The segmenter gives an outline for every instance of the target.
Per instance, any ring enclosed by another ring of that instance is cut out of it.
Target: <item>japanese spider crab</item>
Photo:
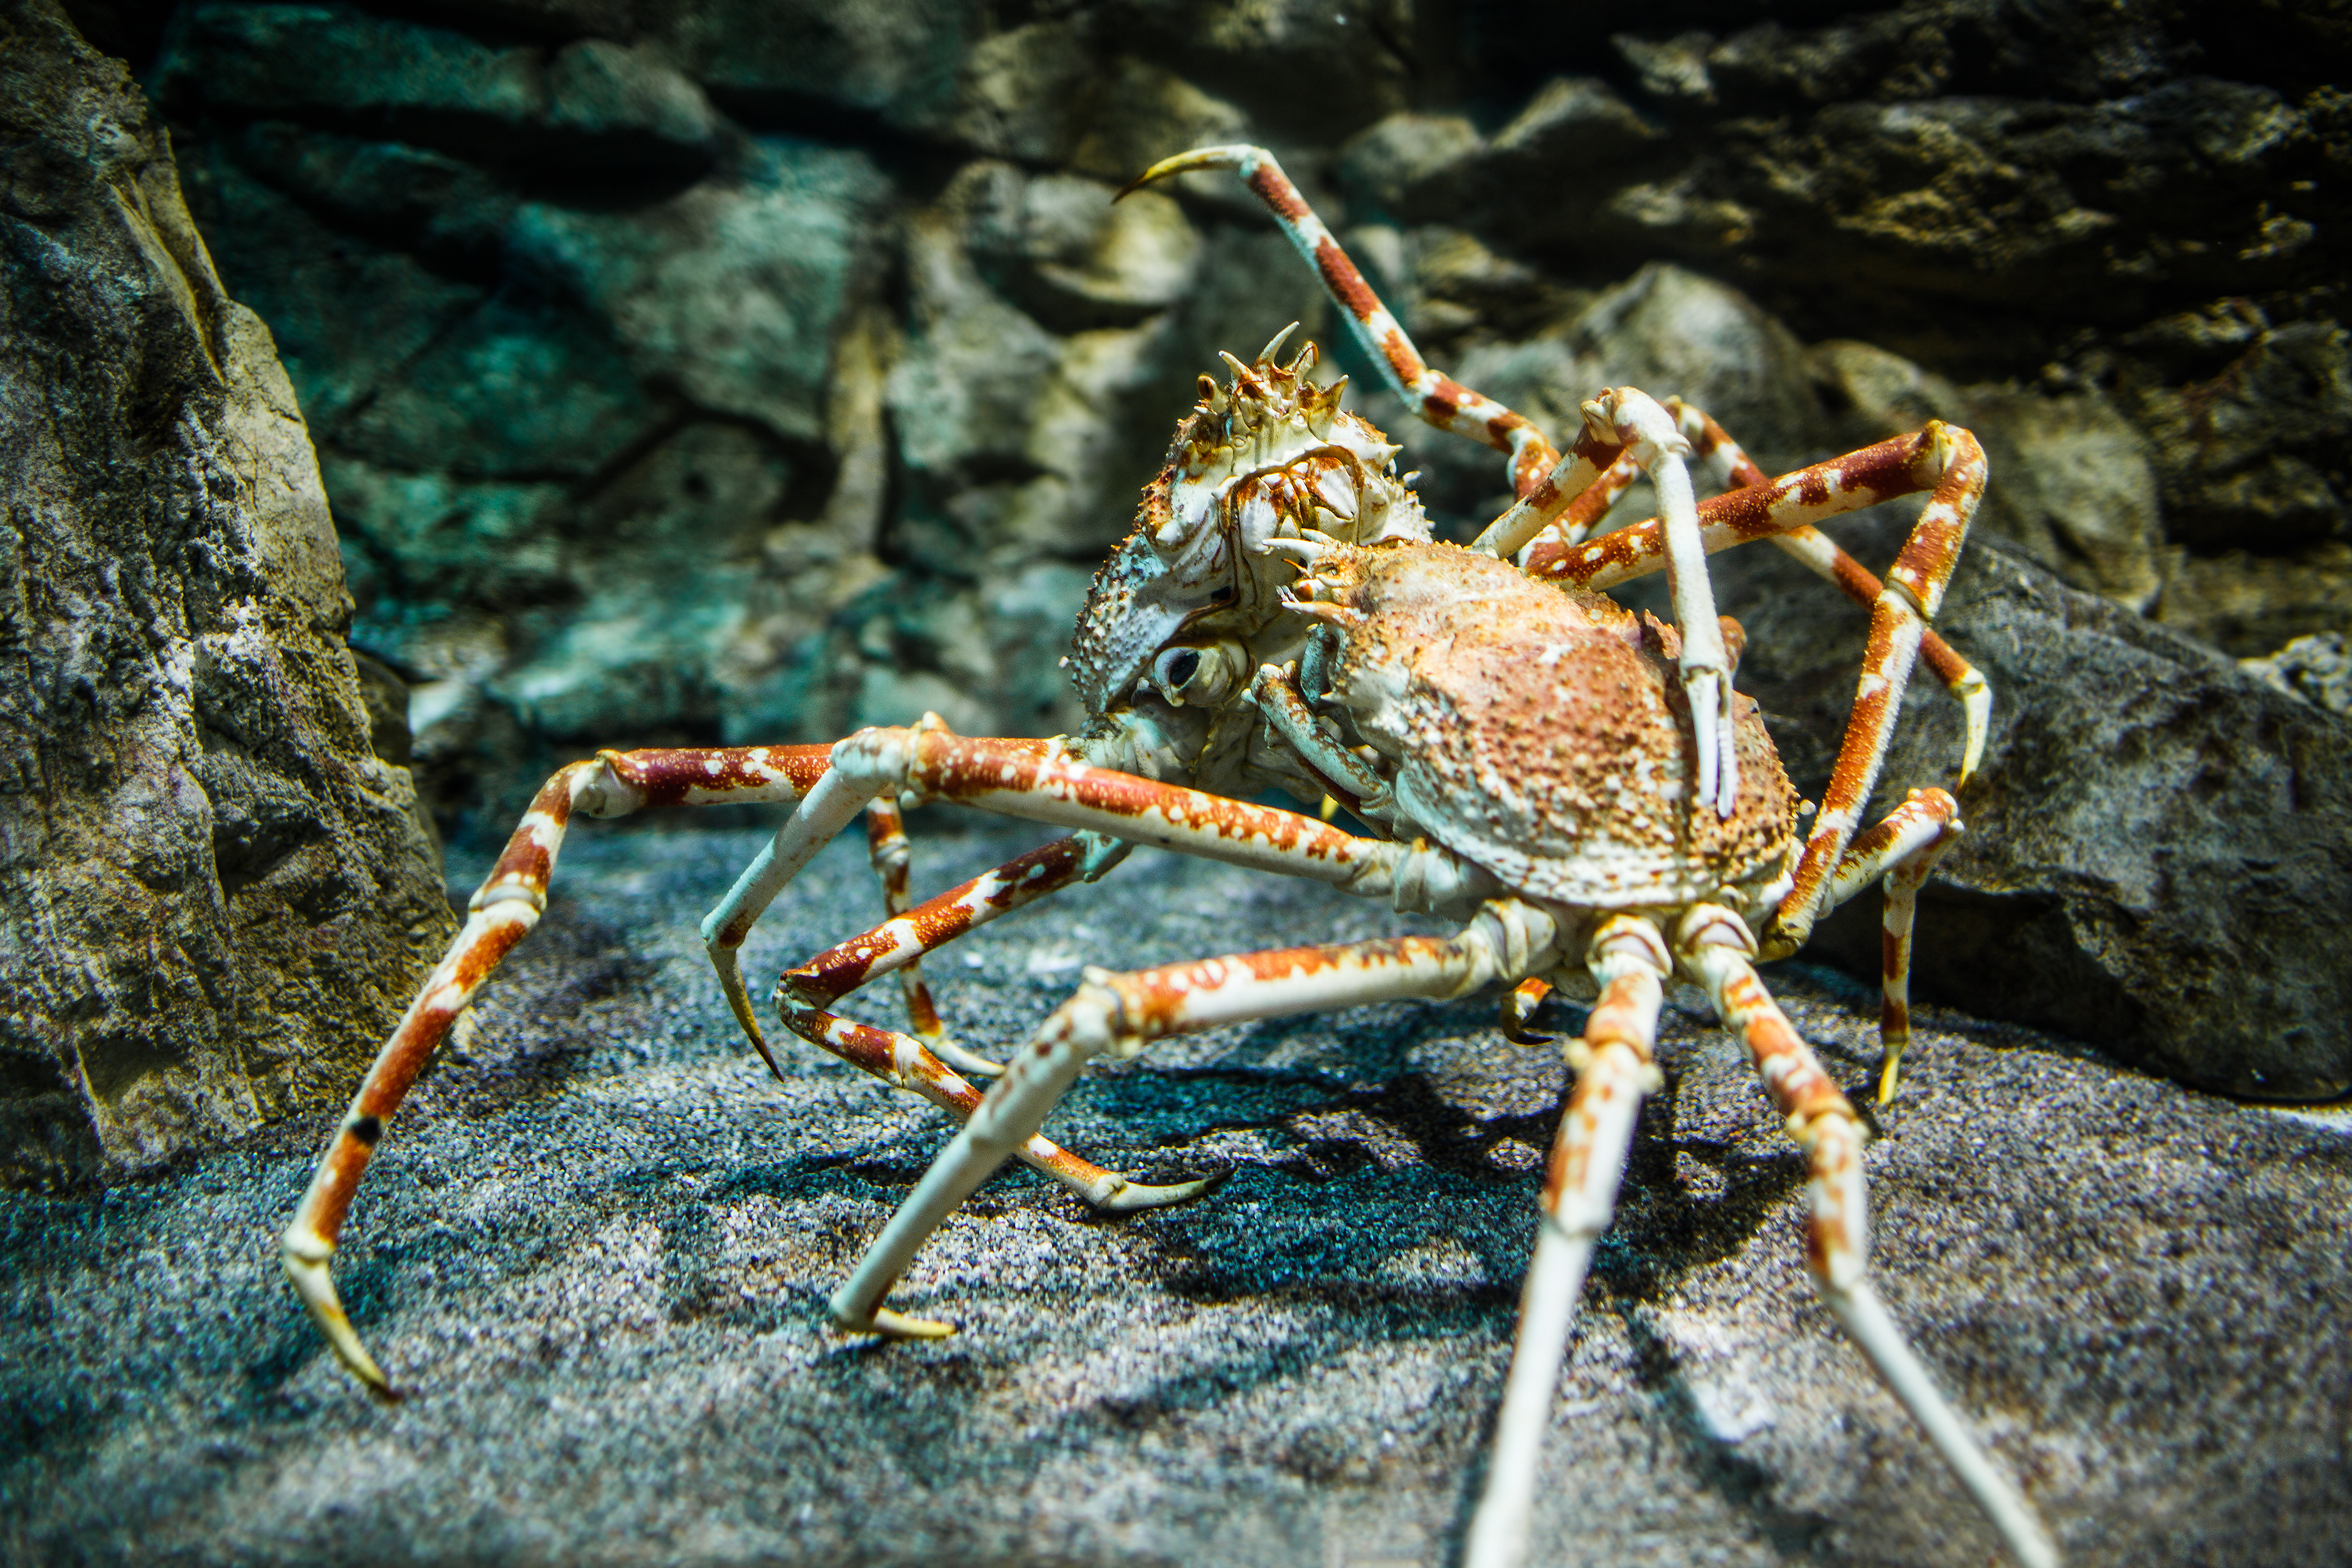
[[[1585,428],[1563,455],[1523,417],[1432,371],[1268,153],[1236,145],[1167,159],[1130,186],[1199,169],[1239,173],[1319,273],[1391,389],[1424,419],[1505,452],[1517,501],[1467,549],[1434,542],[1389,442],[1307,377],[1315,350],[1277,364],[1278,338],[1223,385],[1206,375],[1129,538],[1097,575],[1067,662],[1092,719],[1082,735],[1042,741],[958,737],[940,723],[863,731],[834,745],[613,752],[565,767],[544,785],[471,904],[467,922],[376,1059],[280,1243],[288,1275],[343,1363],[379,1395],[397,1398],[341,1309],[327,1266],[359,1178],[404,1092],[490,970],[536,923],[568,820],[667,805],[778,801],[797,807],[702,927],[730,1008],[772,1068],[735,955],[752,922],[822,846],[863,811],[892,920],[783,973],[774,998],[791,1033],[955,1113],[963,1124],[831,1301],[843,1329],[920,1339],[953,1330],[886,1308],[887,1291],[938,1223],[1010,1156],[1023,1159],[1110,1211],[1181,1202],[1212,1184],[1142,1185],[1045,1141],[1040,1127],[1090,1058],[1131,1056],[1158,1036],[1288,1013],[1508,985],[1503,1026],[1517,1040],[1549,984],[1593,997],[1552,1154],[1489,1471],[1465,1554],[1471,1568],[1503,1568],[1522,1557],[1540,1444],[1591,1251],[1610,1221],[1639,1102],[1662,1081],[1652,1058],[1664,984],[1677,974],[1701,985],[1752,1060],[1809,1169],[1809,1262],[1825,1300],[2022,1563],[2057,1562],[2040,1524],[1936,1389],[1867,1280],[1862,1124],[1759,980],[1754,961],[1794,952],[1824,910],[1885,881],[1885,1100],[1907,1032],[1908,948],[1916,889],[1960,826],[1952,795],[1928,788],[1856,837],[1914,661],[1924,655],[1968,712],[1964,780],[1979,757],[1990,695],[1980,677],[1929,630],[1986,478],[1975,438],[1943,424],[1769,481],[1706,415],[1622,387],[1583,405]],[[1086,980],[1003,1068],[947,1038],[919,974],[919,957],[975,927],[1111,867],[1137,842],[1321,881],[1463,922],[1458,932],[1242,954]],[[1769,538],[1872,610],[1863,674],[1834,773],[1810,832],[1753,702],[1733,691],[1738,627],[1715,614],[1705,554]],[[919,906],[909,907],[902,802],[952,801],[1076,830]],[[1811,525],[1824,518],[1923,489],[1932,494],[1884,585]],[[829,1010],[847,993],[894,970],[905,983],[912,1034],[857,1024]],[[1631,616],[1600,590],[1664,568],[1677,624]],[[1587,542],[1608,506],[1646,472],[1662,516]],[[1323,817],[1243,803],[1273,785],[1327,804]],[[1696,458],[1730,489],[1698,503],[1687,468]],[[1335,802],[1377,836],[1331,826]],[[956,1068],[997,1079],[982,1095]]]

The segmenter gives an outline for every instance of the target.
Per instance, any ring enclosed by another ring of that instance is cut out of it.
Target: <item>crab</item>
[[[603,752],[549,779],[470,904],[467,922],[375,1059],[279,1244],[285,1270],[340,1360],[374,1394],[399,1398],[341,1308],[328,1266],[360,1178],[404,1094],[493,968],[537,923],[569,822],[662,806],[776,802],[794,809],[701,928],[722,991],[752,1047],[776,1068],[736,957],[753,922],[825,843],[863,814],[890,920],[783,973],[773,997],[787,1032],[952,1113],[962,1124],[829,1303],[842,1330],[919,1340],[954,1331],[885,1303],[932,1229],[1007,1159],[1021,1158],[1105,1211],[1137,1210],[1199,1197],[1212,1181],[1148,1185],[1045,1139],[1043,1123],[1090,1060],[1130,1057],[1165,1035],[1308,1010],[1504,987],[1503,1032],[1536,1043],[1535,1007],[1554,986],[1591,1000],[1586,1026],[1564,1051],[1575,1078],[1549,1160],[1509,1373],[1465,1562],[1502,1568],[1521,1559],[1542,1441],[1592,1247],[1609,1225],[1639,1104],[1663,1082],[1653,1057],[1665,985],[1695,983],[1744,1046],[1808,1168],[1808,1262],[1824,1300],[2021,1563],[2057,1562],[2042,1526],[1941,1395],[1868,1280],[1862,1121],[1759,980],[1757,963],[1795,952],[1827,909],[1884,883],[1883,1100],[1893,1096],[1908,1029],[1907,975],[1916,891],[1962,826],[1952,794],[1922,788],[1870,830],[1858,832],[1914,663],[1924,657],[1967,714],[1963,783],[1980,757],[1990,697],[1984,680],[1929,629],[1986,480],[1983,452],[1968,431],[1942,425],[1769,480],[1705,412],[1616,387],[1582,405],[1584,427],[1563,454],[1527,419],[1433,371],[1267,153],[1230,145],[1164,160],[1128,188],[1200,169],[1238,173],[1317,269],[1389,388],[1423,418],[1503,452],[1517,500],[1466,548],[1434,541],[1392,444],[1314,377],[1315,346],[1280,363],[1284,335],[1201,386],[1127,539],[1097,574],[1066,662],[1090,720],[1079,735],[1042,740],[958,736],[939,721],[862,731],[835,744]],[[1455,923],[1455,934],[1303,946],[1114,973],[1097,968],[1003,1065],[948,1037],[920,976],[920,958],[978,926],[1110,869],[1138,843],[1320,881]],[[1740,630],[1715,611],[1705,555],[1760,538],[1792,552],[1872,613],[1853,719],[1810,828],[1753,702],[1734,688]],[[1072,831],[919,905],[908,895],[905,805],[955,802]],[[1923,490],[1929,498],[1884,584],[1812,526],[1831,516]],[[833,1010],[861,984],[896,972],[905,986],[910,1032],[865,1025]],[[1601,590],[1663,568],[1670,577],[1674,622],[1626,611]],[[1612,502],[1646,474],[1661,516],[1591,538]],[[1314,813],[1248,803],[1272,788],[1323,805]],[[1729,488],[1697,501],[1694,460]]]

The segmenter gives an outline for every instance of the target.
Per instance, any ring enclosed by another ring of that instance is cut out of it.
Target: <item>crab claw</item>
[[[288,1278],[337,1356],[375,1397],[388,1404],[398,1404],[404,1396],[396,1391],[353,1331],[333,1285],[329,1268],[334,1244],[297,1224],[281,1235],[280,1259]]]

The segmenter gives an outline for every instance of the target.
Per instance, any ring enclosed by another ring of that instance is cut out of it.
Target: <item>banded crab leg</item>
[[[1507,560],[1518,554],[1559,516],[1574,514],[1574,530],[1589,529],[1629,481],[1629,470],[1647,472],[1656,490],[1662,516],[1659,525],[1680,642],[1679,672],[1695,717],[1696,805],[1729,816],[1738,790],[1730,658],[1720,630],[1706,563],[1701,523],[1686,464],[1695,446],[1665,407],[1635,388],[1616,388],[1581,405],[1590,440],[1614,440],[1617,456],[1587,479],[1580,494],[1571,498],[1546,484],[1507,510],[1475,541],[1471,548]]]
[[[1429,366],[1395,319],[1268,151],[1253,145],[1231,144],[1198,149],[1158,162],[1118,193],[1121,197],[1154,182],[1189,172],[1228,171],[1236,174],[1268,209],[1294,247],[1317,272],[1333,300],[1346,310],[1353,334],[1392,392],[1424,421],[1439,428],[1459,433],[1506,454],[1514,496],[1572,496],[1617,457],[1615,448],[1595,441],[1561,457],[1531,421]]]
[[[1536,574],[1553,577],[1555,564],[1586,538],[1642,473],[1638,452],[1630,449],[1515,553],[1519,565]],[[1958,783],[1965,786],[1979,763],[1988,735],[1991,694],[1986,679],[1931,628],[1922,637],[1921,656],[1963,709],[1966,739]],[[1716,420],[1702,411],[1670,396],[1663,404],[1692,447],[1692,456],[1725,489],[1746,489],[1772,482]],[[1769,542],[1866,609],[1885,589],[1877,576],[1814,526],[1801,523],[1769,536]]]
[[[1956,800],[1947,792],[1934,788],[1911,791],[1904,803],[1874,827],[1856,838],[1837,867],[1824,908],[1834,908],[1860,893],[1874,879],[1883,879],[1881,1041],[1883,1057],[1878,1103],[1891,1104],[1896,1089],[1899,1062],[1910,1037],[1908,985],[1916,894],[1940,856],[1964,831]]]
[[[734,1017],[756,1050],[774,1065],[741,975],[739,952],[753,926],[782,888],[850,817],[845,816],[822,837],[809,837],[801,832],[799,815],[784,823],[702,923],[700,933]],[[849,807],[853,817],[860,804],[869,810],[869,855],[884,886],[887,904],[894,914],[906,896],[906,843],[895,795],[886,800],[877,794]],[[988,1075],[1001,1069],[995,1064],[944,1039],[943,1032],[929,1043],[963,1070]],[[937,1016],[919,974],[908,987],[908,1005],[919,1032],[925,1011],[937,1028]],[[1000,739],[994,744],[1040,756],[1053,752],[1056,743],[1051,740]],[[838,782],[829,787],[827,812],[846,796]],[[926,723],[937,723],[936,716],[926,716]]]
[[[1965,787],[1979,763],[1988,736],[1992,695],[1986,679],[1931,628],[1923,635],[1920,656],[1963,709],[1966,738],[1958,784]],[[1770,542],[1866,609],[1885,589],[1877,576],[1814,526],[1801,524],[1769,537]],[[1717,422],[1702,411],[1669,398],[1682,430],[1693,442],[1695,459],[1707,465],[1727,490],[1766,486],[1771,481]]]
[[[982,1103],[982,1093],[912,1037],[845,1019],[827,1009],[877,975],[912,971],[922,956],[975,928],[1081,880],[1088,863],[1088,850],[1076,837],[1066,837],[1019,857],[920,905],[902,910],[890,921],[782,973],[774,997],[784,1025],[793,1034],[886,1082],[968,1119]],[[1213,1183],[1199,1181],[1166,1186],[1147,1185],[1094,1164],[1039,1136],[1015,1151],[1021,1159],[1066,1185],[1097,1208],[1115,1213],[1179,1202],[1207,1191]]]
[[[386,1125],[425,1065],[491,971],[533,929],[545,908],[549,880],[572,816],[611,819],[649,806],[793,802],[808,795],[829,772],[827,750],[820,746],[612,752],[564,767],[543,784],[493,868],[469,902],[467,920],[383,1046],[325,1150],[308,1189],[280,1240],[280,1258],[290,1281],[340,1360],[376,1395],[391,1401],[399,1397],[354,1332],[332,1283],[329,1265],[353,1194]]]
[[[1865,653],[1853,714],[1823,801],[1795,875],[1795,883],[1766,936],[1771,957],[1796,950],[1809,935],[1884,762],[1905,686],[1946,590],[1984,486],[1987,464],[1973,435],[1936,420],[1921,431],[1786,475],[1769,485],[1729,491],[1698,506],[1702,544],[1711,553],[1907,493],[1932,492],[1873,606]],[[1658,570],[1667,557],[1667,526],[1654,519],[1594,539],[1531,567],[1536,574],[1584,587],[1605,588]]]
[[[892,917],[905,916],[914,905],[908,889],[910,853],[900,805],[894,798],[877,797],[866,808],[869,859],[884,890],[886,912]],[[921,972],[919,954],[908,958],[898,970],[911,1031],[930,1051],[963,1071],[992,1077],[1002,1071],[1002,1066],[970,1051],[950,1037]]]
[[[1610,1224],[1640,1103],[1661,1084],[1653,1058],[1658,1018],[1672,965],[1665,942],[1654,923],[1639,916],[1617,915],[1603,922],[1587,944],[1586,964],[1601,989],[1583,1035],[1567,1052],[1577,1076],[1550,1153],[1541,1199],[1541,1222],[1526,1280],[1505,1396],[1496,1424],[1484,1490],[1470,1530],[1463,1568],[1516,1568],[1523,1555],[1538,1468],[1575,1311],[1594,1246]]]
[[[1248,953],[1117,974],[1097,968],[1014,1056],[977,1111],[908,1195],[831,1303],[835,1321],[845,1329],[905,1337],[940,1337],[954,1331],[948,1323],[900,1314],[882,1305],[890,1289],[942,1219],[1035,1133],[1088,1061],[1102,1054],[1131,1058],[1154,1037],[1226,1024],[1400,998],[1458,996],[1495,979],[1509,980],[1550,961],[1558,930],[1550,915],[1515,900],[1489,901],[1454,938],[1396,938]]]
[[[1827,1305],[1993,1526],[2016,1561],[2029,1568],[2055,1568],[2059,1557],[2038,1521],[2010,1482],[1997,1471],[1932,1380],[1868,1280],[1866,1196],[1862,1162],[1864,1130],[1847,1100],[1762,984],[1753,965],[1757,942],[1734,912],[1718,906],[1699,905],[1687,911],[1677,931],[1675,946],[1680,970],[1706,991],[1724,1026],[1747,1047],[1776,1110],[1806,1156],[1809,1199],[1808,1258],[1817,1288]]]

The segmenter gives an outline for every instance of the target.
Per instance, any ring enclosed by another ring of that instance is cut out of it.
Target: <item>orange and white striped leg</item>
[[[1662,1082],[1653,1058],[1664,982],[1673,971],[1665,942],[1652,921],[1620,914],[1603,922],[1588,944],[1586,963],[1601,990],[1583,1035],[1566,1053],[1578,1076],[1556,1136],[1542,1194],[1542,1218],[1523,1292],[1515,1346],[1480,1503],[1471,1526],[1463,1568],[1515,1568],[1522,1560],[1538,1464],[1579,1299],[1595,1244],[1610,1225],[1640,1103]]]
[[[1036,1133],[1087,1062],[1103,1054],[1131,1058],[1149,1041],[1170,1034],[1303,1012],[1405,998],[1457,996],[1494,979],[1513,980],[1552,961],[1558,929],[1550,916],[1514,900],[1486,903],[1456,938],[1396,938],[1244,954],[1117,974],[1097,969],[1016,1053],[975,1112],[902,1205],[830,1304],[836,1321],[847,1330],[912,1337],[939,1337],[953,1331],[950,1324],[898,1314],[881,1304],[919,1249],[945,1216]]]
[[[1513,494],[1526,498],[1562,462],[1540,431],[1528,419],[1429,367],[1399,323],[1268,152],[1257,146],[1233,144],[1198,149],[1160,161],[1123,188],[1119,195],[1182,173],[1214,170],[1234,172],[1268,209],[1296,248],[1320,277],[1330,297],[1345,312],[1354,334],[1393,393],[1423,420],[1439,428],[1462,434],[1507,454]]]
[[[1079,881],[1088,858],[1076,838],[1064,838],[1011,860],[782,973],[774,996],[782,1022],[791,1032],[878,1079],[968,1120],[982,1102],[981,1093],[915,1037],[839,1016],[830,1007],[877,975],[911,970],[922,955],[983,924]],[[1097,1209],[1120,1212],[1182,1201],[1210,1189],[1206,1180],[1157,1187],[1134,1182],[1036,1136],[1016,1152],[1019,1158],[1068,1186]]]
[[[1878,825],[1855,839],[1837,868],[1824,910],[1843,904],[1877,879],[1883,880],[1882,956],[1883,1001],[1881,1032],[1883,1063],[1877,1100],[1883,1105],[1894,1100],[1901,1056],[1908,1044],[1911,1024],[1907,992],[1916,894],[1943,852],[1965,831],[1955,799],[1944,790],[1932,788],[1910,791],[1905,802]]]
[[[1931,628],[1923,633],[1919,655],[1961,708],[1964,721],[1964,748],[1957,783],[1965,787],[1980,763],[1989,735],[1992,694],[1986,678]],[[1855,604],[1871,607],[1885,590],[1880,579],[1815,527],[1802,525],[1771,537],[1770,542],[1836,587]]]
[[[832,812],[842,825],[873,795],[906,792],[1133,844],[1149,845],[1252,868],[1330,883],[1360,895],[1388,898],[1401,910],[1462,914],[1501,889],[1491,876],[1437,846],[1356,837],[1315,817],[1098,767],[1025,743],[956,735],[940,727],[864,730],[834,746],[827,787],[838,780],[855,804],[825,803],[824,787],[811,793],[797,816]],[[759,903],[772,896],[770,873],[761,872]]]
[[[1833,870],[1855,831],[1859,812],[1876,782],[1907,679],[1948,583],[1985,483],[1986,459],[1972,434],[1935,421],[1923,430],[1783,477],[1770,484],[1731,491],[1698,505],[1702,542],[1709,553],[1924,489],[1931,493],[1873,606],[1864,666],[1852,717],[1820,812],[1796,873],[1794,890],[1782,904],[1769,937],[1774,957],[1794,950],[1809,935]],[[1601,536],[1529,565],[1532,574],[1602,589],[1661,569],[1667,560],[1667,529],[1658,519]]]
[[[884,891],[887,913],[894,917],[905,915],[914,904],[909,890],[910,853],[901,809],[895,798],[878,797],[866,807],[869,858]],[[898,970],[911,1032],[933,1052],[963,1071],[991,1077],[1002,1071],[1002,1066],[965,1048],[949,1036],[921,973],[919,955],[911,957]]]
[[[828,773],[824,783],[806,796],[701,924],[700,934],[729,1005],[746,1037],[764,1058],[769,1051],[740,973],[739,952],[757,921],[793,877],[842,828],[885,792],[850,778]],[[1038,756],[1048,754],[1055,743],[1046,740],[998,738],[986,742],[1003,751]],[[926,715],[922,726],[945,732],[945,724],[935,715]],[[992,1065],[974,1057],[975,1070],[987,1071]]]
[[[1867,1205],[1862,1154],[1865,1133],[1852,1107],[1765,988],[1754,969],[1755,939],[1737,915],[1718,906],[1700,905],[1687,911],[1674,942],[1680,969],[1706,991],[1726,1027],[1746,1045],[1777,1112],[1806,1156],[1810,1203],[1808,1254],[1815,1282],[1825,1302],[1993,1526],[2014,1558],[2027,1568],[2055,1568],[2058,1555],[2040,1523],[2015,1489],[1994,1468],[1907,1343],[1867,1278]]]
[[[469,902],[469,917],[380,1051],[333,1136],[280,1242],[280,1259],[291,1283],[341,1362],[374,1394],[390,1401],[399,1397],[351,1326],[331,1279],[330,1261],[358,1184],[386,1125],[425,1065],[494,967],[532,930],[545,908],[548,886],[569,823],[574,814],[608,819],[650,806],[793,801],[817,788],[829,771],[827,749],[819,746],[613,752],[563,768],[543,785],[489,874]]]
[[[1515,556],[1522,567],[1545,576],[1570,547],[1582,542],[1641,471],[1630,452],[1611,467]],[[1979,766],[1989,734],[1991,693],[1986,679],[1931,628],[1922,638],[1921,656],[1962,709],[1966,733],[1958,783],[1965,786]],[[1770,542],[1865,609],[1885,591],[1879,578],[1814,526],[1801,524],[1768,536]],[[1712,416],[1673,397],[1664,404],[1693,447],[1693,460],[1704,466],[1717,485],[1727,490],[1769,485],[1771,481]]]

